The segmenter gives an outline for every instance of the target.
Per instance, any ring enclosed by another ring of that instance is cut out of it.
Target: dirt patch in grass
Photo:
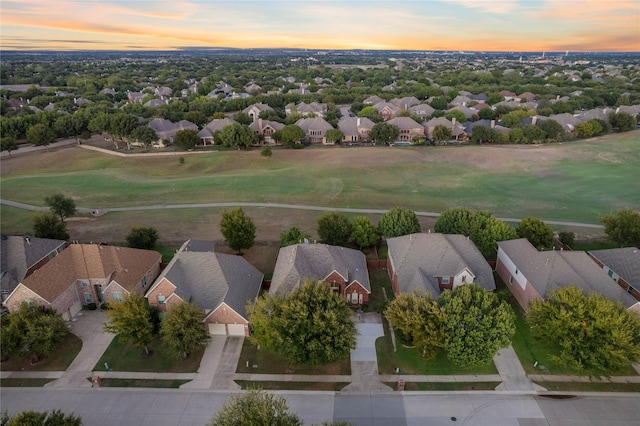
[[[289,381],[285,382],[279,381],[253,381],[235,380],[236,383],[240,385],[242,389],[253,388],[257,388],[267,390],[296,390],[319,391],[339,391],[350,383],[347,382],[339,382],[335,383],[329,382],[293,382]]]
[[[41,387],[56,379],[36,378],[5,378],[0,380],[0,387]]]
[[[280,356],[273,354],[262,349],[258,349],[256,345],[249,340],[245,340],[243,346],[236,372],[241,373],[266,374],[292,374],[325,375],[351,375],[350,359],[348,358],[328,364],[316,366],[297,366],[289,363]]]
[[[129,387],[152,388],[172,388],[177,389],[183,384],[189,382],[189,380],[165,380],[143,379],[127,379],[109,378],[101,379],[101,387]]]
[[[599,382],[556,382],[536,381],[535,383],[545,388],[549,391],[565,391],[588,392],[640,392],[640,383],[621,383]]]
[[[75,358],[82,348],[82,340],[70,332],[61,343],[56,348],[52,353],[37,363],[32,365],[30,357],[16,358],[11,358],[1,363],[1,367],[2,371],[65,371]]]

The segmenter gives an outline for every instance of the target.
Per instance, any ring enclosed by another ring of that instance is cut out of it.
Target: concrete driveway
[[[86,379],[92,375],[92,370],[115,336],[114,334],[108,333],[103,330],[103,324],[107,321],[107,317],[105,313],[99,310],[92,311],[88,310],[82,310],[74,319],[71,323],[71,332],[80,338],[83,343],[81,350],[69,367],[60,379],[50,382],[45,386],[54,387],[72,387],[91,388],[91,383]]]

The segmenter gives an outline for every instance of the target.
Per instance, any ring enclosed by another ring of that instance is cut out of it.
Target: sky
[[[46,49],[51,50],[163,50],[224,47],[239,48],[373,49],[387,49],[538,52],[543,51],[640,51],[640,0],[431,0],[415,1],[345,0],[236,1],[97,0],[1,0],[0,5],[0,49],[5,50]]]

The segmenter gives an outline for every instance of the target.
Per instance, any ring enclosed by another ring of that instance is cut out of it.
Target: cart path
[[[368,209],[348,208],[324,206],[316,206],[289,204],[267,203],[239,202],[228,202],[226,203],[205,203],[162,205],[124,207],[112,207],[96,209],[86,208],[78,208],[79,213],[89,213],[96,212],[100,215],[111,212],[138,211],[169,209],[202,208],[237,207],[254,207],[277,208],[318,211],[329,211],[349,213],[374,214],[383,214],[390,210],[386,209]],[[543,220],[547,224],[552,225],[569,226],[585,228],[603,229],[604,225],[566,221]],[[0,204],[32,211],[47,211],[47,207],[36,206],[4,199],[0,199]],[[416,216],[431,217],[438,218],[441,213],[431,212],[415,211]],[[518,218],[496,218],[507,222],[518,223],[522,220]]]

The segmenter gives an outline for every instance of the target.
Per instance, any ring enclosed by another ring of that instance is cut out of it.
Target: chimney
[[[491,129],[494,129],[495,127],[495,119],[493,120],[491,120],[491,124],[490,125]]]
[[[452,127],[455,127],[457,121],[455,117],[452,117]]]
[[[538,118],[537,116],[533,116],[532,119],[532,125],[534,125],[535,126],[537,122],[537,118]]]
[[[258,127],[259,131],[262,131],[263,125],[263,121],[260,117],[258,120]]]
[[[357,126],[359,127],[361,123],[361,121],[360,117],[357,117]]]
[[[560,95],[557,95],[556,98],[556,100],[559,100],[560,99]]]

